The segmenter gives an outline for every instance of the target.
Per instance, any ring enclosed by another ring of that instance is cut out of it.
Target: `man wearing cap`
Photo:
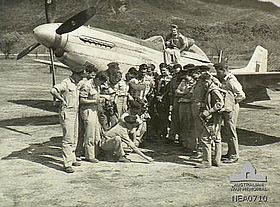
[[[123,117],[130,115],[134,115],[137,117],[137,121],[139,124],[137,127],[130,131],[129,135],[131,139],[137,147],[138,147],[140,143],[142,143],[144,139],[144,136],[147,130],[147,120],[145,115],[146,115],[147,108],[146,103],[140,100],[133,100],[129,102],[129,110],[121,116],[121,120],[123,120]]]
[[[195,42],[191,39],[186,38],[185,36],[178,32],[178,26],[174,24],[172,24],[171,27],[171,33],[166,36],[165,40],[165,44],[167,49],[165,50],[166,54],[166,59],[168,63],[180,63],[180,58],[181,54],[180,53],[185,50],[191,47],[194,43]]]
[[[198,68],[201,75],[205,73],[209,73],[210,67],[206,65],[201,65],[196,67]],[[220,87],[221,85],[220,81],[218,80],[220,79],[218,79],[212,75],[211,74],[211,79],[216,85]]]
[[[128,115],[124,117],[123,118],[119,123],[104,134],[101,146],[102,149],[106,152],[116,156],[117,157],[117,161],[122,162],[130,162],[130,160],[125,157],[125,153],[122,144],[122,142],[126,143],[133,151],[145,159],[149,162],[151,162],[154,160],[150,157],[145,155],[138,149],[130,138],[128,133],[139,125],[137,121],[137,117],[133,115]]]
[[[221,137],[220,133],[221,129],[222,116],[220,112],[224,105],[224,100],[223,96],[220,91],[221,90],[214,82],[210,73],[203,73],[200,78],[206,90],[205,99],[205,105],[201,111],[200,116],[203,126],[201,134],[201,144],[203,155],[202,164],[197,167],[202,168],[208,168],[212,166],[219,167],[221,159],[222,152],[221,145]],[[213,148],[213,153],[212,151]]]
[[[217,77],[221,80],[222,84],[221,88],[229,91],[234,94],[235,100],[235,104],[232,111],[227,113],[223,113],[224,124],[227,140],[228,146],[228,150],[227,154],[223,157],[225,158],[224,163],[234,163],[238,161],[239,157],[238,137],[236,129],[239,110],[239,103],[246,98],[245,94],[243,91],[242,86],[234,75],[229,71],[228,66],[223,63],[218,63],[214,65],[215,68],[217,73]]]
[[[60,84],[56,84],[51,90],[50,93],[57,99],[61,102],[59,110],[59,115],[60,123],[62,127],[63,134],[62,143],[62,154],[65,172],[67,173],[71,173],[75,172],[72,166],[80,166],[80,163],[76,161],[75,151],[78,138],[79,104],[79,93],[80,89],[79,82],[82,80],[84,72],[75,72],[73,71],[71,76],[63,80]]]
[[[194,127],[194,139],[197,145],[196,149],[198,149],[198,146],[201,140],[201,133],[203,129],[203,126],[199,117],[200,111],[205,105],[205,97],[206,91],[202,82],[200,79],[201,74],[200,70],[198,66],[189,69],[189,72],[191,76],[195,82],[191,90],[192,95],[191,100],[192,100],[191,107],[193,121]],[[199,152],[197,151],[191,154],[194,155],[192,156],[199,157]]]
[[[182,71],[181,82],[175,92],[176,94],[179,98],[178,102],[179,104],[179,122],[180,136],[180,140],[182,144],[186,149],[188,153],[192,153],[195,151],[197,147],[197,143],[195,138],[193,134],[193,121],[191,108],[192,104],[192,93],[191,91],[193,87],[195,82],[193,78],[189,75],[189,69],[193,68],[194,66],[195,65],[189,64],[184,66]]]

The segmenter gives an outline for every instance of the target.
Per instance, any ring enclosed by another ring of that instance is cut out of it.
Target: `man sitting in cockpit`
[[[168,64],[173,63],[180,63],[180,58],[181,52],[187,50],[195,43],[193,39],[185,37],[185,36],[178,32],[178,26],[174,24],[172,24],[171,27],[171,33],[166,36],[165,41],[166,50],[165,51],[166,61]]]

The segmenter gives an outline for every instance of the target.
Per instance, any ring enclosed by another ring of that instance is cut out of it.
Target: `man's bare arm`
[[[67,103],[66,102],[60,94],[56,88],[52,88],[50,92],[54,97],[60,101],[66,106],[67,106]]]

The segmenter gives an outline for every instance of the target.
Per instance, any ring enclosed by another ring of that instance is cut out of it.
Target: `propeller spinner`
[[[54,0],[45,0],[45,8],[47,20],[47,22],[51,22],[48,24],[40,25],[33,30],[34,36],[38,43],[35,43],[22,51],[18,56],[17,59],[19,59],[23,57],[29,53],[41,44],[45,46],[51,50],[54,49],[59,46],[57,41],[60,40],[61,42],[61,38],[60,36],[66,33],[73,31],[81,26],[85,23],[92,17],[96,14],[96,10],[93,6],[75,15],[67,20],[58,27],[58,24],[54,24],[52,23],[55,16],[55,7],[56,1]]]
[[[54,24],[56,16],[56,0],[45,0],[45,7],[46,19],[48,24],[41,25],[37,27],[33,30],[34,37],[38,42],[31,45],[18,54],[17,59],[18,60],[20,59],[42,44],[43,45],[50,49],[51,68],[53,83],[55,86],[55,81],[54,58],[54,52],[53,50],[59,47],[63,47],[64,42],[62,36],[64,34],[73,31],[81,26],[85,23],[92,17],[96,14],[96,10],[93,6],[73,16],[67,20],[62,24],[59,27],[58,24]]]

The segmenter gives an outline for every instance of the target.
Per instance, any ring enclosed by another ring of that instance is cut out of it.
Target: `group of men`
[[[51,94],[61,102],[59,112],[60,122],[63,130],[62,147],[62,153],[65,172],[70,173],[74,172],[73,166],[81,166],[80,160],[83,156],[87,162],[98,163],[98,155],[104,154],[111,159],[122,162],[131,162],[126,156],[125,149],[130,149],[151,163],[152,158],[142,153],[138,147],[144,139],[154,139],[159,138],[169,143],[180,143],[184,148],[186,153],[194,159],[202,158],[202,163],[197,167],[206,168],[220,165],[222,159],[224,163],[233,163],[239,160],[238,141],[236,130],[237,119],[239,110],[239,104],[245,97],[242,87],[236,78],[228,69],[227,65],[220,63],[214,65],[216,72],[216,77],[210,74],[208,66],[196,66],[189,64],[182,67],[180,64],[170,65],[163,63],[159,64],[160,74],[156,73],[154,64],[141,64],[138,70],[132,66],[124,76],[121,71],[117,62],[109,63],[107,71],[100,71],[92,66],[73,74],[51,89]],[[225,135],[228,145],[228,153],[222,156],[221,141],[221,126],[223,121],[225,129]]]
[[[60,121],[63,129],[62,150],[65,170],[68,174],[74,172],[73,166],[80,166],[80,159],[84,156],[86,161],[97,163],[99,154],[111,155],[114,160],[122,162],[130,162],[125,153],[124,148],[129,148],[151,163],[152,158],[143,154],[138,147],[144,139],[153,139],[158,137],[170,143],[180,143],[188,155],[195,159],[202,157],[202,164],[198,167],[205,168],[220,165],[221,160],[226,163],[233,163],[238,161],[239,157],[237,132],[236,127],[239,108],[239,104],[245,97],[242,87],[234,75],[229,72],[227,65],[220,63],[214,65],[216,72],[216,78],[208,72],[210,67],[204,65],[196,66],[190,64],[183,66],[179,64],[181,52],[187,50],[194,44],[193,40],[184,36],[178,32],[177,25],[171,25],[171,32],[165,39],[166,51],[166,62],[159,65],[160,75],[156,70],[156,66],[152,64],[141,64],[138,69],[134,67],[130,68],[126,74],[122,74],[118,63],[112,62],[107,65],[108,69],[100,72],[94,65],[88,65],[53,87],[51,91],[52,95],[61,102],[59,113]],[[222,157],[221,140],[221,129],[222,121],[224,124],[228,146],[228,153]]]
[[[59,117],[63,132],[62,145],[62,155],[64,164],[64,168],[67,173],[74,173],[72,166],[80,166],[81,157],[84,156],[86,161],[93,163],[98,163],[97,157],[101,149],[107,155],[111,155],[116,161],[125,162],[131,162],[125,157],[124,147],[128,147],[148,161],[153,162],[152,158],[143,154],[137,147],[145,131],[145,117],[141,117],[145,103],[139,99],[134,97],[139,96],[146,96],[137,92],[133,97],[129,92],[129,85],[123,78],[118,63],[113,62],[108,64],[108,70],[104,71],[99,71],[95,66],[87,66],[85,70],[81,68],[80,72],[73,72],[72,75],[53,87],[50,92],[55,98],[61,102],[59,110]],[[126,76],[130,80],[133,75],[133,70]],[[137,86],[138,76],[132,79]],[[128,109],[128,103],[130,103],[130,107]]]

